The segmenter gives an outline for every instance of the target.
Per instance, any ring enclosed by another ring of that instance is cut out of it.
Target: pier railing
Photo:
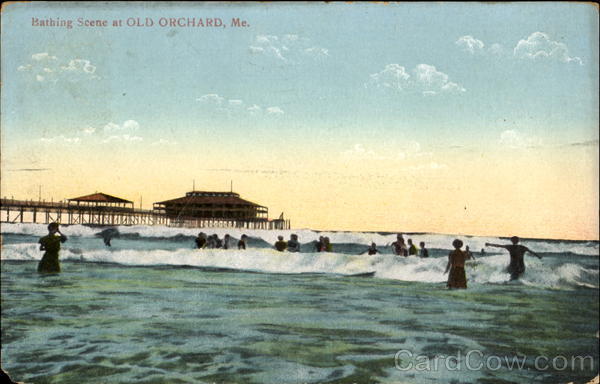
[[[265,218],[249,219],[211,218],[205,218],[183,217],[173,218],[160,211],[120,207],[69,204],[68,202],[54,202],[27,200],[19,200],[2,198],[0,202],[0,223],[38,223],[47,224],[51,222],[56,222],[67,225],[81,224],[90,226],[141,225],[158,225],[191,228],[234,228],[280,230],[290,229],[291,225],[289,220],[280,219],[270,220]]]

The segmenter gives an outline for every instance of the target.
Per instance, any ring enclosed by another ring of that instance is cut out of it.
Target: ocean
[[[1,269],[1,365],[14,381],[29,383],[483,383],[586,383],[599,373],[599,242],[523,239],[521,243],[543,256],[542,260],[526,255],[526,274],[518,281],[510,282],[505,270],[509,259],[506,250],[483,247],[486,242],[509,244],[506,238],[425,234],[403,234],[417,243],[424,241],[431,257],[427,258],[393,256],[389,245],[396,239],[393,233],[240,230],[236,229],[201,229],[208,234],[231,234],[233,249],[242,233],[249,235],[248,250],[193,249],[198,229],[134,226],[118,228],[120,235],[106,248],[97,228],[76,225],[60,227],[69,240],[61,246],[61,274],[39,275],[35,272],[42,255],[36,241],[48,232],[43,224],[2,224]],[[475,252],[476,260],[466,263],[468,290],[446,290],[444,273],[453,238],[459,238]],[[287,238],[295,232],[303,245],[300,253],[278,252],[271,248],[279,234]],[[328,236],[333,244],[333,253],[315,253],[311,242],[319,236]],[[382,253],[372,256],[360,255],[374,241]]]

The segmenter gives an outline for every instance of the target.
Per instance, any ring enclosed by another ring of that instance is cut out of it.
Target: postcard
[[[598,6],[579,2],[508,3],[108,2],[9,2],[2,5],[1,22],[1,369],[13,382],[37,383],[599,383],[599,314]]]

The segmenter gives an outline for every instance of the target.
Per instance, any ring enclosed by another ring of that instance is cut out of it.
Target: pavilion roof
[[[96,193],[79,197],[68,199],[69,201],[86,202],[91,202],[114,203],[132,203],[132,201],[113,196],[99,192],[101,193]]]
[[[168,205],[188,205],[205,204],[228,205],[239,205],[261,207],[263,206],[260,205],[241,198],[237,194],[229,193],[215,193],[215,196],[205,195],[191,195],[155,203],[157,204]],[[200,192],[198,193],[210,194],[210,192]]]

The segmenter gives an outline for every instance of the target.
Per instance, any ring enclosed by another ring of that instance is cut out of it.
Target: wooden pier
[[[192,217],[180,216],[176,218],[169,217],[163,211],[137,209],[130,207],[79,205],[70,204],[66,202],[53,202],[26,200],[18,200],[2,198],[0,202],[0,223],[33,223],[48,224],[52,222],[57,222],[63,225],[73,225],[77,224],[89,226],[131,226],[136,225],[182,227],[189,228],[229,228],[252,229],[279,230],[290,229],[291,225],[290,220],[281,218],[270,220],[266,218],[243,219],[209,218],[203,219]]]

